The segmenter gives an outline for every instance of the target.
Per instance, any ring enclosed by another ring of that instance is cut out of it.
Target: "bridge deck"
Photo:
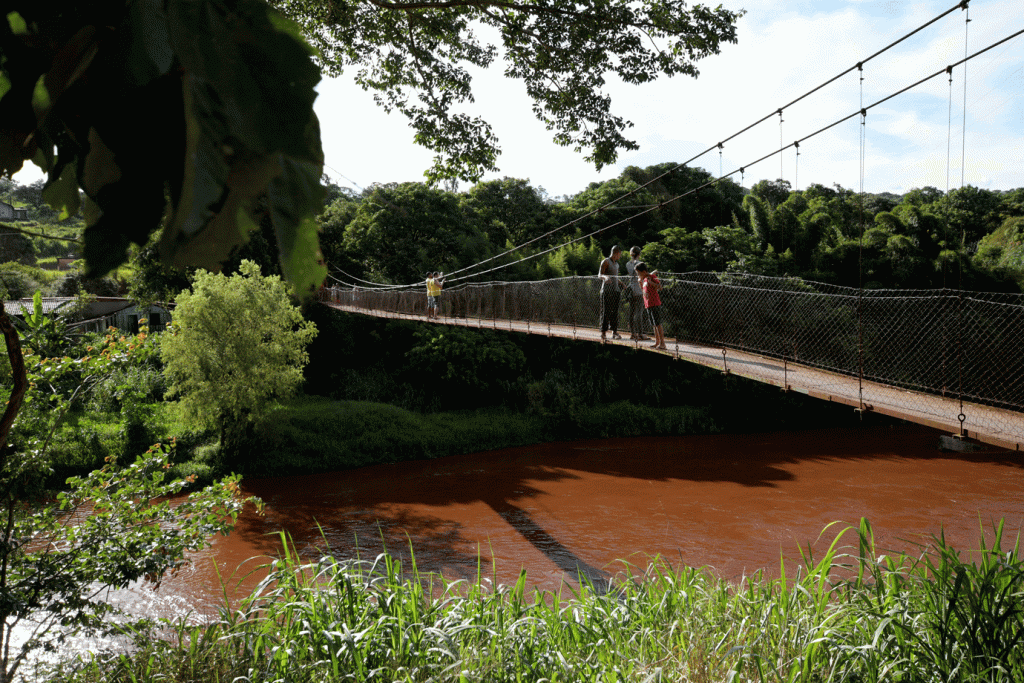
[[[735,349],[691,344],[668,338],[665,352],[652,348],[651,342],[619,341],[610,340],[606,343],[629,346],[696,363],[722,371],[826,400],[865,409],[933,427],[954,434],[960,433],[961,404],[957,397],[928,394],[868,381],[861,382],[855,377]],[[964,432],[969,438],[1012,450],[1024,450],[1024,414],[992,407],[963,402]],[[539,324],[522,321],[440,317],[435,324],[510,331],[602,343],[598,329],[552,324]],[[328,306],[341,311],[384,318],[425,321],[424,316],[371,309],[325,301]]]

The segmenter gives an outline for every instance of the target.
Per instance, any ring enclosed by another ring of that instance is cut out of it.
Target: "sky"
[[[626,134],[640,149],[622,153],[617,163],[598,172],[571,148],[559,147],[533,114],[522,83],[503,77],[500,61],[488,70],[474,71],[475,102],[466,109],[490,122],[500,142],[499,171],[483,178],[523,177],[553,197],[576,194],[592,183],[617,177],[625,167],[685,161],[709,148],[716,149],[692,163],[717,175],[745,167],[744,175],[732,177],[747,187],[762,179],[784,178],[797,190],[813,183],[899,194],[928,184],[943,190],[965,184],[1004,190],[1024,186],[1024,36],[1020,36],[953,70],[952,92],[944,74],[869,111],[864,132],[864,174],[861,180],[861,125],[859,116],[800,144],[799,158],[792,148],[758,164],[752,162],[862,108],[860,86],[856,71],[783,112],[726,144],[719,156],[717,143],[861,61],[954,5],[956,0],[722,0],[726,8],[747,10],[738,25],[738,44],[725,44],[720,54],[698,62],[699,78],[680,76],[637,87],[608,80],[613,112],[636,124]],[[413,131],[400,113],[387,114],[347,76],[322,81],[315,106],[321,125],[327,174],[340,186],[361,190],[375,183],[421,181],[433,153],[413,143]],[[910,39],[864,65],[863,102],[865,107],[965,57],[965,15],[959,9]],[[971,0],[966,35],[966,49],[970,54],[1024,28],[1024,4],[1019,0]],[[34,168],[15,177],[24,184],[40,177]]]
[[[553,197],[578,193],[590,183],[617,177],[623,168],[687,160],[845,70],[956,4],[955,0],[923,1],[724,0],[724,6],[748,11],[738,24],[738,44],[725,44],[720,55],[699,61],[700,77],[663,78],[645,86],[611,85],[613,111],[636,124],[626,134],[640,145],[637,151],[622,153],[618,162],[599,173],[570,148],[555,146],[551,134],[534,117],[522,84],[502,77],[500,64],[475,76],[475,112],[490,122],[500,141],[499,171],[484,178],[524,177]],[[945,74],[868,112],[866,129],[864,191],[901,193],[926,185],[953,189],[963,183],[993,189],[1024,187],[1024,35],[967,63],[967,123],[964,137],[964,67],[954,69],[952,121],[950,128],[950,87]],[[412,132],[401,114],[387,115],[373,104],[372,96],[343,78],[322,82],[316,108],[321,120],[328,173],[340,186],[364,188],[375,182],[421,181],[433,153],[412,143]],[[870,104],[965,57],[965,15],[960,9],[864,66],[864,106]],[[746,169],[743,184],[782,177],[798,189],[814,182],[860,190],[860,116],[801,144],[799,160],[791,150]],[[861,108],[860,84],[855,72],[782,113],[781,140],[787,145]],[[1019,0],[972,0],[967,40],[970,54],[1024,28],[1024,4]],[[724,146],[720,162],[717,150],[693,162],[715,174],[728,173],[782,147],[777,116]],[[951,151],[947,185],[947,146]]]

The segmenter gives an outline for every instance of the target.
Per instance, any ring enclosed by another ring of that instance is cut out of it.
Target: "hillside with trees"
[[[703,169],[683,168],[667,174],[673,163],[644,168],[629,167],[617,178],[590,186],[564,201],[555,201],[523,179],[506,179],[481,182],[459,194],[414,183],[375,185],[360,194],[337,198],[320,217],[322,253],[339,280],[354,284],[358,279],[386,284],[411,284],[429,270],[455,271],[492,258],[486,269],[505,265],[487,278],[514,280],[595,274],[600,255],[612,244],[643,247],[643,258],[664,272],[729,271],[796,277],[850,287],[926,289],[948,287],[997,291],[1018,291],[1024,282],[1022,261],[1023,189],[1000,191],[968,186],[945,193],[929,186],[900,195],[887,193],[861,195],[846,188],[816,184],[794,191],[786,180],[762,181],[747,189],[727,179],[690,193],[715,179]],[[629,192],[627,200],[608,204]]]

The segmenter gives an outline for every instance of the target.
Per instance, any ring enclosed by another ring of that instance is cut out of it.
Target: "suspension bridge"
[[[867,112],[944,74],[949,80],[949,134],[947,138],[947,192],[951,162],[953,73],[961,70],[965,97],[960,186],[966,159],[966,64],[1024,34],[1021,28],[971,53],[968,48],[969,0],[961,1],[840,73],[664,173],[569,222],[479,262],[449,273],[438,318],[430,323],[492,329],[633,346],[811,396],[931,426],[956,435],[1019,451],[1024,447],[1024,295],[967,291],[962,289],[904,290],[856,289],[801,280],[732,273],[662,273],[662,308],[667,347],[664,351],[638,340],[603,340],[600,331],[600,280],[594,276],[523,282],[472,282],[519,259],[531,259],[608,231],[738,174],[742,182],[745,169],[792,149],[799,159],[800,144],[848,121],[859,119],[860,193],[865,193]],[[863,100],[864,65],[956,11],[964,16],[964,57],[870,104]],[[780,146],[763,156],[677,196],[645,206],[614,206],[717,149],[721,166],[723,145],[776,116],[780,123]],[[340,311],[389,318],[427,320],[424,285],[391,285],[369,282],[340,271],[348,280],[320,291],[321,301]],[[859,75],[860,105],[849,113],[786,145],[781,138],[782,113],[850,73]],[[570,239],[556,239],[546,250],[539,243],[611,208],[638,209],[636,213]],[[619,329],[626,329],[639,304],[625,296]],[[958,248],[966,252],[965,237],[961,231]],[[859,220],[862,246],[865,220]],[[955,235],[943,239],[955,244]]]
[[[1018,451],[1024,448],[1024,295],[953,290],[871,290],[847,288],[796,279],[721,273],[661,274],[666,351],[654,349],[651,341],[601,339],[600,329],[600,280],[595,277],[574,277],[532,282],[496,282],[458,285],[444,290],[438,318],[430,323],[508,331],[635,347],[822,399],[927,425],[967,438]],[[321,302],[340,311],[387,318],[426,321],[426,292],[335,286],[321,290]],[[623,296],[619,327],[627,336],[632,303]],[[650,321],[643,315],[644,334],[651,334]]]

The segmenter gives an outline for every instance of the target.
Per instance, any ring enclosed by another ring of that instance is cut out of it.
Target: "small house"
[[[4,201],[0,201],[0,220],[8,220],[21,221],[28,220],[28,210],[24,208],[14,206]]]
[[[153,304],[146,310],[140,310],[135,302],[129,299],[117,297],[96,297],[82,310],[83,319],[69,324],[69,328],[84,332],[101,332],[112,326],[129,333],[138,333],[141,319],[147,319],[150,329],[154,331],[164,330],[171,319],[171,311],[173,304]],[[21,299],[4,302],[4,308],[9,315],[21,317],[33,310],[33,299]],[[42,302],[42,309],[44,313],[60,312],[64,308],[68,308],[67,303],[76,301],[75,297],[43,297]]]

